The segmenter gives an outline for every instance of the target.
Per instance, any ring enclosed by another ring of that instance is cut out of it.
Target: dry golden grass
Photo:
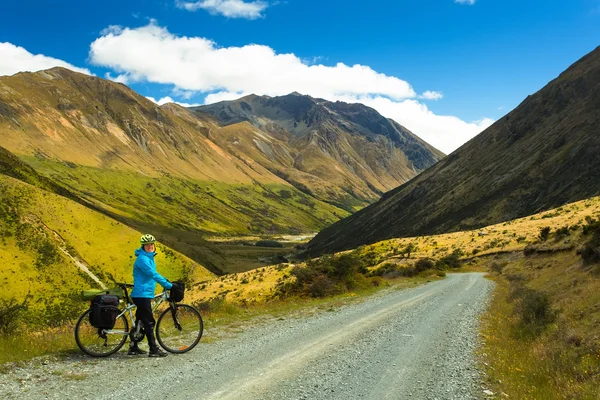
[[[541,227],[550,226],[553,231],[560,227],[585,224],[585,218],[600,215],[600,197],[590,199],[569,204],[559,208],[516,220],[490,226],[476,230],[428,236],[387,240],[357,249],[362,255],[374,254],[372,267],[386,263],[410,265],[419,259],[428,257],[438,259],[451,253],[457,248],[464,252],[463,258],[478,257],[507,252],[520,252],[529,244],[537,241]],[[202,301],[223,296],[228,301],[239,304],[263,303],[267,301],[278,283],[290,279],[289,272],[293,264],[280,264],[280,266],[268,266],[245,272],[227,275],[198,285],[189,293],[193,301]],[[410,243],[418,248],[407,257],[401,254]],[[475,264],[467,264],[460,270],[482,270]],[[562,241],[559,245],[565,245]]]
[[[528,257],[512,255],[500,257],[492,262],[508,262],[501,276],[495,276],[497,287],[489,310],[482,320],[482,337],[481,358],[494,392],[505,392],[510,398],[527,399],[600,399],[600,337],[598,333],[600,326],[600,282],[598,275],[585,268],[573,250],[553,254],[545,254]],[[511,295],[516,280],[523,281],[527,287],[548,295],[552,310],[558,314],[555,321],[536,334],[524,325],[515,309],[517,302]],[[509,276],[512,281],[507,280],[503,276]]]

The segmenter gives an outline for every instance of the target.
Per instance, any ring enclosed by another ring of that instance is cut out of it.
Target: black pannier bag
[[[113,295],[103,294],[95,297],[91,302],[90,324],[99,329],[111,329],[114,327],[118,313],[119,298]]]
[[[169,294],[170,299],[176,302],[182,301],[184,297],[185,287],[183,282],[179,281],[174,281],[176,282],[172,282],[173,286],[170,290],[170,296]]]

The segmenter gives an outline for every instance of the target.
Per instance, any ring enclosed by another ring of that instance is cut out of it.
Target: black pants
[[[152,299],[146,298],[132,298],[133,302],[137,306],[136,317],[137,323],[141,322],[143,326],[149,345],[150,351],[155,351],[157,348],[156,342],[154,334],[155,321],[152,310],[151,303]]]

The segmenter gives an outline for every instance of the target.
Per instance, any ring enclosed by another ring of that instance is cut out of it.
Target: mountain
[[[379,201],[320,232],[308,245],[308,252],[312,255],[346,249],[388,238],[413,236],[471,229],[532,214],[568,203],[600,194],[600,46],[574,64],[537,93],[528,97],[514,110],[440,162],[409,182],[385,194]]]
[[[0,144],[43,176],[50,179],[99,209],[118,217],[129,225],[144,226],[151,230],[178,237],[172,242],[188,241],[189,237],[210,234],[223,235],[274,232],[313,232],[345,216],[348,212],[307,195],[251,159],[239,158],[229,153],[208,137],[218,137],[221,127],[215,119],[197,117],[183,108],[172,104],[160,107],[121,84],[77,73],[61,68],[33,73],[21,73],[8,77],[0,77]]]
[[[213,140],[232,154],[252,160],[294,185],[298,189],[319,199],[351,212],[355,211],[375,201],[385,192],[411,179],[440,160],[444,155],[440,152],[391,119],[386,119],[373,109],[363,105],[329,101],[293,93],[285,96],[275,97],[250,95],[235,101],[226,101],[205,106],[189,108],[197,115],[204,116],[208,114],[216,118],[225,126]]]

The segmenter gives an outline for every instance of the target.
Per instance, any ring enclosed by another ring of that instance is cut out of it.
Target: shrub
[[[548,239],[551,229],[551,228],[547,226],[545,227],[540,228],[539,238],[541,241],[545,241]]]
[[[415,244],[411,243],[409,243],[401,252],[401,253],[403,256],[404,257],[410,258],[412,252],[416,252],[418,249],[418,248]]]
[[[322,274],[318,274],[313,280],[311,284],[307,286],[308,291],[312,297],[316,298],[320,298],[325,297],[331,295],[335,293],[335,286],[333,282],[326,276]]]
[[[443,269],[447,267],[454,268],[459,268],[462,264],[460,257],[464,254],[461,249],[455,249],[452,253],[444,257],[437,262],[436,265],[439,269]]]
[[[395,264],[389,263],[385,263],[380,266],[371,272],[370,276],[378,276],[380,277],[392,273],[397,269]]]
[[[554,321],[557,314],[551,309],[550,300],[547,294],[528,288],[524,288],[520,294],[521,299],[514,310],[518,313],[523,324],[536,331]]]
[[[491,266],[491,270],[494,272],[498,273],[499,275],[503,273],[502,272],[504,268],[508,263],[506,262],[500,262],[502,263],[497,262],[493,262]]]
[[[535,254],[536,252],[537,254],[537,249],[535,246],[531,245],[527,245],[524,249],[523,251],[525,256],[530,256]]]
[[[581,256],[581,257],[586,265],[600,262],[600,222],[592,219],[583,228],[583,234],[591,236],[584,246],[576,252]]]
[[[13,297],[11,300],[0,300],[0,334],[4,335],[8,335],[14,333],[18,327],[20,322],[20,318],[23,313],[27,310],[27,302],[29,298],[28,297],[21,303],[17,302]]]
[[[414,267],[415,269],[416,274],[417,273],[430,269],[434,268],[435,264],[434,261],[428,258],[423,258],[425,259],[421,259],[416,262]]]
[[[568,236],[571,234],[568,226],[563,227],[559,228],[558,228],[555,233],[555,238],[557,241]]]

